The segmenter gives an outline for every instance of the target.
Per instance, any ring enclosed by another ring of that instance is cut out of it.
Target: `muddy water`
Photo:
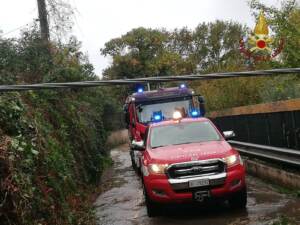
[[[111,151],[111,154],[114,161],[113,169],[106,172],[103,180],[104,191],[95,202],[95,206],[98,225],[178,225],[194,225],[198,224],[205,225],[264,225],[272,224],[282,215],[292,218],[296,225],[300,224],[300,198],[296,199],[285,194],[278,193],[271,185],[267,184],[260,180],[250,176],[247,177],[248,189],[248,201],[247,210],[239,211],[232,211],[226,204],[222,205],[212,205],[205,207],[198,207],[186,205],[166,208],[160,217],[154,218],[148,218],[144,203],[140,180],[132,169],[128,151],[128,147],[125,145]]]

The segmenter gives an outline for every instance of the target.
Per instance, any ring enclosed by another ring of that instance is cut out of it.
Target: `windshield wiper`
[[[186,142],[182,143],[172,144],[167,145],[163,145],[152,147],[152,149],[159,148],[160,147],[164,147],[174,145],[180,145],[185,144],[196,143],[194,142]]]
[[[158,146],[150,147],[153,149],[163,147],[168,146],[170,145],[162,145]]]
[[[174,145],[180,145],[185,144],[196,143],[194,142],[185,142],[181,143],[173,144]]]

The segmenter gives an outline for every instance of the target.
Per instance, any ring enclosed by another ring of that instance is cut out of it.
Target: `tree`
[[[48,42],[50,37],[49,28],[47,11],[46,7],[46,3],[45,0],[37,0],[39,16],[40,26],[41,34],[41,38],[45,41],[43,42]]]
[[[101,49],[101,53],[106,56],[109,55],[113,58],[113,63],[104,73],[105,78],[130,78],[139,77],[158,76],[179,74],[189,72],[189,63],[184,60],[179,53],[175,52],[168,48],[168,46],[170,39],[170,34],[164,30],[136,28],[119,38],[113,39],[105,44],[105,48]]]
[[[70,5],[68,1],[64,0],[37,0],[39,17],[40,25],[41,37],[44,42],[48,43],[50,36],[50,32],[56,36],[56,40],[58,41],[62,38],[67,35],[72,28],[73,24],[74,8]]]
[[[106,43],[104,48],[100,52],[105,56],[110,56],[114,59],[112,65],[103,72],[104,79],[117,79],[141,77],[174,75],[177,74],[190,73],[195,68],[178,53],[171,50],[169,45],[170,41],[170,33],[164,30],[137,28],[118,38],[113,39]],[[117,89],[112,89],[116,96],[119,96],[119,101],[124,102],[124,96],[126,96],[134,91],[134,86],[130,87],[121,87]]]
[[[157,30],[141,28],[134,29],[121,37],[113,39],[105,44],[105,48],[101,49],[101,53],[105,56],[109,55],[113,58],[113,62],[111,66],[105,70],[104,75],[107,78],[129,78],[149,76],[175,75],[200,71],[214,70],[218,68],[218,70],[224,69],[227,65],[235,63],[237,65],[243,64],[239,52],[239,40],[245,33],[246,28],[237,23],[229,22],[217,21],[213,23],[202,23],[193,31],[185,27],[181,29],[176,29],[172,32],[168,32],[164,30]]]
[[[215,71],[224,69],[226,65],[235,63],[240,65],[243,64],[239,51],[239,41],[245,34],[246,28],[237,23],[224,21],[217,21],[209,23],[201,23],[194,30],[190,30],[185,27],[181,29],[175,29],[171,34],[171,38],[170,42],[171,50],[177,53],[182,57],[193,64],[197,70],[192,72]]]
[[[66,0],[47,0],[48,6],[48,10],[50,21],[49,23],[50,29],[52,33],[55,37],[57,41],[59,41],[68,35],[72,29],[74,23],[73,22],[75,14],[76,13],[74,13],[76,9]]]

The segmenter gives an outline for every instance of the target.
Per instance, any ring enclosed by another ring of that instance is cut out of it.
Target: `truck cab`
[[[245,208],[247,201],[247,195],[245,179],[245,169],[241,158],[238,152],[227,143],[226,139],[234,136],[234,132],[230,130],[221,134],[211,121],[206,118],[182,118],[178,115],[181,113],[175,112],[173,120],[164,121],[150,124],[147,129],[144,141],[136,143],[136,149],[142,152],[141,165],[142,179],[148,216],[157,216],[160,212],[160,207],[165,203],[181,203],[185,202],[189,203],[196,202],[204,203],[210,200],[215,199],[228,200],[230,206],[234,208]]]
[[[128,130],[129,137],[131,145],[131,150],[130,152],[133,168],[138,170],[140,167],[140,160],[141,154],[132,147],[132,143],[140,142],[144,139],[146,129],[151,123],[166,120],[172,119],[173,113],[175,111],[180,111],[183,117],[203,116],[205,115],[204,98],[198,95],[195,95],[193,90],[189,88],[184,84],[182,84],[177,87],[167,88],[160,88],[156,90],[149,91],[145,91],[140,87],[137,92],[127,97],[124,107],[125,120]]]

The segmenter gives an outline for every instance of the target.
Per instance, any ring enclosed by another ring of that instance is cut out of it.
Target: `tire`
[[[247,190],[248,189],[244,188],[242,190],[232,195],[230,199],[229,200],[229,204],[231,208],[236,209],[245,209],[247,204]]]
[[[144,184],[143,185],[143,190],[145,199],[145,203],[148,217],[154,217],[159,216],[160,211],[159,209],[159,205],[156,203],[155,203],[149,198],[146,190]]]
[[[133,170],[136,171],[137,171],[137,167],[134,159],[134,154],[133,150],[130,150],[130,156]]]

